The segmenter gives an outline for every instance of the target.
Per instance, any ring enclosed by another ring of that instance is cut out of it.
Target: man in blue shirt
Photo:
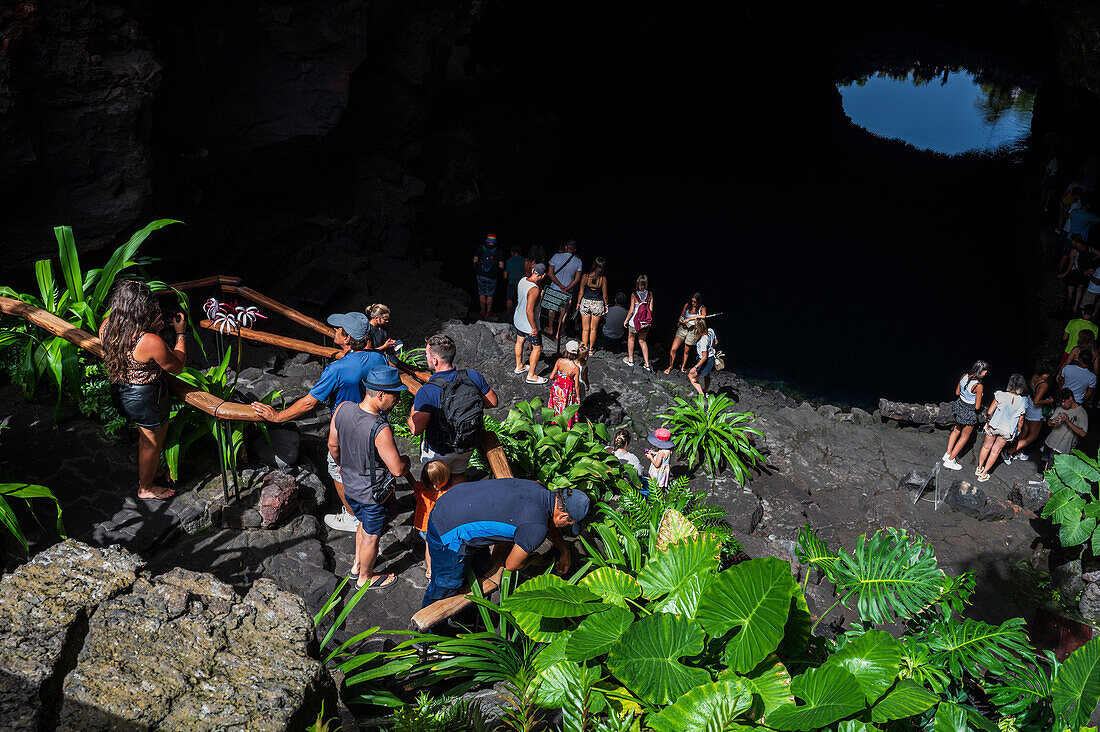
[[[408,421],[408,426],[414,435],[423,435],[421,446],[421,460],[423,465],[434,460],[446,461],[455,482],[465,481],[465,473],[473,450],[455,451],[452,446],[442,443],[439,427],[442,387],[437,382],[441,380],[452,381],[460,374],[453,366],[457,346],[449,336],[438,334],[428,338],[426,350],[427,363],[433,374],[432,380],[420,387],[415,396],[413,406]],[[498,405],[498,397],[481,374],[473,369],[465,369],[464,373],[482,394],[482,408],[492,408]]]
[[[554,569],[560,574],[568,573],[571,563],[570,553],[560,530],[571,526],[570,535],[578,535],[591,509],[589,497],[580,490],[570,489],[551,491],[535,481],[512,478],[461,483],[451,488],[441,495],[432,509],[427,526],[426,539],[431,559],[432,576],[422,603],[422,608],[440,599],[458,594],[464,584],[470,548],[495,545],[494,555],[509,570],[517,571],[547,538],[560,553]]]
[[[307,414],[324,402],[330,411],[343,401],[363,402],[363,380],[372,368],[388,365],[385,356],[375,350],[367,350],[370,321],[364,312],[331,315],[326,322],[334,328],[335,345],[343,351],[343,357],[330,363],[323,371],[319,380],[309,393],[296,401],[287,409],[277,410],[258,401],[252,404],[254,411],[264,420],[275,423],[283,423]],[[326,515],[325,523],[336,530],[355,532],[358,523],[347,505],[338,466],[329,455],[328,468],[343,506],[340,514]]]

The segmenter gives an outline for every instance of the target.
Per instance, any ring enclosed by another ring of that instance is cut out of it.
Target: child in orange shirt
[[[425,552],[426,574],[427,579],[431,580],[431,562],[426,541],[426,531],[430,513],[436,502],[449,486],[451,475],[449,466],[441,461],[431,461],[424,466],[422,475],[414,494],[415,500],[414,527],[425,541]]]

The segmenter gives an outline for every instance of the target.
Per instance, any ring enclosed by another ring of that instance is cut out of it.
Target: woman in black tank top
[[[593,262],[592,269],[581,279],[582,296],[578,304],[578,311],[581,317],[582,325],[582,335],[581,342],[588,347],[589,351],[593,351],[596,338],[601,320],[608,310],[607,282],[604,273],[606,263],[604,258],[598,256]]]

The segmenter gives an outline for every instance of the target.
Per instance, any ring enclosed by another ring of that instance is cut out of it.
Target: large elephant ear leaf
[[[872,720],[878,723],[902,719],[920,714],[928,710],[939,700],[939,696],[920,685],[910,680],[902,680],[872,708]]]
[[[863,722],[852,720],[847,720],[840,723],[837,728],[837,732],[877,732],[881,729],[876,726]]]
[[[607,665],[623,684],[641,699],[651,704],[667,705],[694,687],[709,682],[711,678],[707,671],[682,665],[679,658],[696,656],[703,651],[705,635],[695,622],[665,613],[655,613],[633,624],[610,651]]]
[[[1093,489],[1091,484],[1100,481],[1100,472],[1077,456],[1070,454],[1065,455],[1055,455],[1054,470],[1059,478],[1067,485],[1073,488],[1080,493],[1089,493]]]
[[[728,642],[725,653],[725,660],[728,666],[741,674],[752,669],[777,648],[782,639],[793,596],[797,588],[788,563],[771,557],[749,560],[719,573],[700,600],[696,618],[711,636],[719,637],[736,628],[738,632]]]
[[[1066,719],[1070,727],[1076,728],[1087,723],[1100,698],[1100,639],[1093,639],[1073,652],[1060,667],[1051,688],[1053,709],[1058,715]]]
[[[585,587],[608,603],[623,607],[627,607],[626,600],[638,598],[642,593],[642,588],[634,578],[622,571],[609,567],[600,567],[586,576],[580,581],[580,585]]]
[[[721,541],[715,537],[697,536],[685,539],[668,547],[666,551],[660,552],[648,561],[638,575],[638,581],[643,590],[643,595],[648,598],[656,598],[666,595],[673,595],[687,584],[695,576],[716,572],[718,565],[717,555]]]
[[[634,614],[628,610],[618,607],[611,607],[606,611],[588,616],[574,629],[567,646],[568,659],[575,662],[583,662],[608,652],[635,620]]]
[[[776,655],[772,653],[754,669],[740,677],[740,681],[754,694],[754,708],[751,715],[755,718],[771,713],[776,708],[795,703],[790,691],[791,677]],[[718,678],[723,679],[734,672],[726,672]]]
[[[646,716],[646,725],[657,732],[706,732],[710,730],[723,730],[734,729],[734,721],[751,707],[752,692],[743,685],[740,679],[733,678],[706,684],[692,689],[682,696],[674,705],[667,707],[657,714]]]
[[[934,719],[934,723],[933,732],[969,732],[965,710],[955,704],[948,702],[941,702],[938,707]]]
[[[871,630],[849,643],[836,653],[829,657],[824,666],[835,666],[847,669],[855,678],[869,705],[876,700],[892,686],[897,677],[902,657],[902,648],[900,643],[888,633],[876,630]]]
[[[567,618],[581,616],[604,610],[608,607],[601,602],[599,597],[585,587],[571,584],[556,576],[548,574],[536,577],[524,583],[501,604],[503,608],[510,611],[533,613],[548,618]]]
[[[861,620],[878,624],[889,623],[912,617],[940,598],[946,575],[938,567],[932,547],[919,536],[910,537],[905,530],[891,528],[877,531],[872,537],[861,536],[852,555],[842,549],[833,568],[833,579],[843,602],[854,595],[857,599],[857,611]]]
[[[785,705],[774,710],[764,720],[768,726],[778,730],[820,730],[841,719],[861,711],[866,707],[865,698],[854,676],[847,670],[834,666],[828,666],[809,670],[792,680],[791,693],[804,701],[803,705]]]
[[[656,542],[657,549],[664,552],[669,546],[687,538],[696,536],[700,533],[694,524],[675,508],[669,507],[664,513],[660,522]]]

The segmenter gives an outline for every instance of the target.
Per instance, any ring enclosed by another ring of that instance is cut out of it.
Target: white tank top
[[[970,387],[979,383],[977,380],[971,380],[968,375],[964,375],[960,380],[959,384],[960,390],[960,398],[965,404],[974,405],[976,402],[976,395]]]

